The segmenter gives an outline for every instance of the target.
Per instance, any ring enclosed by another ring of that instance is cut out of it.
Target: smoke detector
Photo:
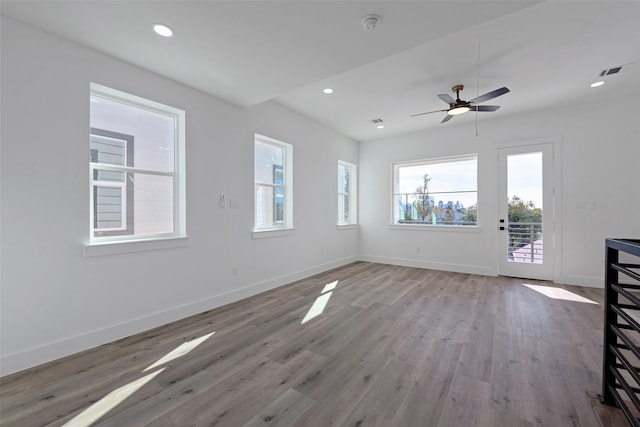
[[[365,16],[361,22],[362,27],[366,31],[371,31],[375,29],[380,23],[380,21],[381,21],[379,16],[374,14],[370,14],[366,16]]]

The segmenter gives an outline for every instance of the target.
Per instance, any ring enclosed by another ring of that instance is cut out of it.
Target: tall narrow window
[[[90,196],[91,200],[90,213],[91,243],[136,240],[155,238],[185,236],[184,171],[184,111],[99,85],[91,83],[90,104]]]
[[[450,157],[395,164],[394,169],[393,222],[399,224],[477,226],[477,155]]]
[[[255,135],[254,166],[255,197],[254,230],[258,231],[276,229],[284,229],[293,227],[292,215],[293,211],[292,194],[292,145],[260,135]]]
[[[357,224],[357,200],[356,196],[357,182],[356,184],[357,174],[356,166],[350,163],[339,161],[338,164],[338,225]]]

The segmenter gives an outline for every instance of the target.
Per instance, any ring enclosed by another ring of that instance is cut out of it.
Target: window
[[[254,198],[255,202],[254,231],[285,229],[293,228],[292,216],[293,212],[292,193],[292,145],[260,135],[255,135],[254,170],[255,193]]]
[[[394,173],[393,220],[395,224],[445,225],[462,226],[477,226],[477,155],[471,155],[458,157],[436,159],[394,164]]]
[[[92,83],[90,97],[90,213],[91,243],[143,240],[153,238],[185,236],[184,135],[185,112],[181,110]]]
[[[356,196],[357,182],[357,175],[356,166],[347,162],[339,161],[338,164],[338,225],[357,224],[357,200]]]

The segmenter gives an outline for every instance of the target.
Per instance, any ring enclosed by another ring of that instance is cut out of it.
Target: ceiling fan
[[[438,97],[449,105],[449,109],[438,110],[411,115],[410,117],[413,117],[438,112],[447,112],[447,114],[441,122],[442,123],[449,121],[453,116],[465,113],[469,111],[492,112],[500,108],[499,106],[491,105],[476,105],[478,104],[497,97],[509,92],[511,91],[505,87],[500,88],[477,97],[469,101],[460,100],[459,92],[463,90],[464,86],[460,84],[452,87],[452,91],[456,94],[456,99],[453,99],[449,94],[439,94]]]

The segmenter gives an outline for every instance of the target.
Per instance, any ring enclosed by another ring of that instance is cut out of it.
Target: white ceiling
[[[95,49],[183,83],[245,108],[271,99],[361,142],[436,126],[453,126],[476,119],[472,112],[440,125],[444,112],[410,118],[411,114],[448,107],[436,95],[449,92],[454,84],[464,83],[463,100],[505,86],[512,92],[487,103],[502,106],[496,113],[478,113],[478,120],[496,120],[514,113],[599,101],[616,105],[616,97],[640,97],[640,65],[626,65],[621,73],[604,78],[608,83],[597,89],[588,88],[602,69],[640,61],[640,1],[462,1],[458,0],[436,1],[128,1],[1,1],[2,14]],[[360,24],[364,15],[377,13],[383,21],[374,31],[364,31]],[[160,22],[171,26],[176,34],[167,40],[152,33],[151,25]],[[378,130],[369,120],[382,118],[386,127]],[[330,86],[336,91],[328,96],[321,91]]]

